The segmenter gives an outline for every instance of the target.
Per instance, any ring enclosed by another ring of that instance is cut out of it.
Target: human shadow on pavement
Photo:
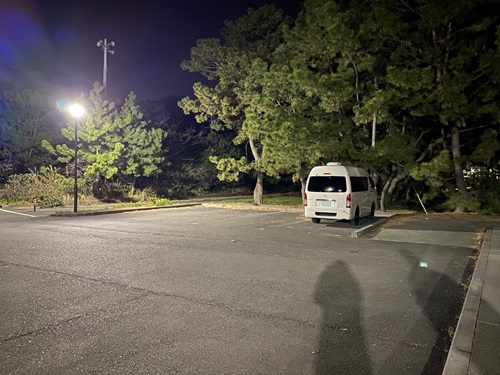
[[[419,257],[409,250],[401,249],[400,252],[411,268],[408,277],[413,289],[413,295],[437,335],[428,360],[421,374],[441,374],[444,366],[452,339],[453,327],[456,327],[461,311],[465,295],[462,283],[472,274],[474,261],[470,259],[462,274],[459,265],[465,253],[457,251],[449,262],[444,273],[440,273],[429,268]]]
[[[318,350],[315,364],[315,375],[352,374],[368,374],[372,372],[370,359],[366,346],[362,322],[362,315],[361,308],[362,294],[358,283],[345,263],[339,261],[329,265],[322,273],[317,281],[314,298],[315,303],[321,306],[323,310],[323,319],[320,333],[318,339]]]

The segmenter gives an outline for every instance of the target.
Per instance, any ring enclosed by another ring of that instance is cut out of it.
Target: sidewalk
[[[444,370],[442,375],[473,375],[500,374],[500,228],[494,228],[487,231],[473,275],[450,350]]]

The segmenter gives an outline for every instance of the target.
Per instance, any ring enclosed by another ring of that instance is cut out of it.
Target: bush
[[[500,180],[497,178],[491,178],[488,182],[488,184],[483,185],[481,190],[475,193],[476,198],[480,204],[480,212],[487,214],[500,214]]]
[[[172,202],[167,198],[149,197],[149,205],[154,206],[167,206],[172,204]]]
[[[39,206],[46,207],[56,207],[64,205],[64,196],[67,191],[64,177],[58,174],[56,169],[52,167],[42,167],[39,173],[33,171],[27,174],[19,174],[10,176],[6,184],[2,190],[1,196],[3,201],[7,203],[22,204],[32,204],[35,198]]]
[[[31,196],[30,191],[31,182],[31,178],[30,174],[20,174],[16,175],[12,175],[8,178],[7,183],[2,190],[2,201],[9,203],[24,203],[29,201]]]
[[[459,193],[455,193],[441,206],[447,211],[453,211],[460,207],[463,211],[468,212],[479,212],[481,204],[474,196],[469,194],[468,196],[464,198]]]
[[[118,182],[112,182],[114,183],[110,183],[104,196],[108,199],[116,199],[121,201],[125,200],[125,201],[129,200],[128,197],[130,189],[129,185],[120,183]]]
[[[500,175],[498,169],[477,168],[475,172],[470,174],[468,179],[468,183],[470,187],[470,194],[478,203],[478,211],[487,214],[500,214]]]

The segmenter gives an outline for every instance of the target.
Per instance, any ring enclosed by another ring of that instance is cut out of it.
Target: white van
[[[308,176],[304,198],[305,216],[312,218],[313,223],[319,223],[321,219],[348,220],[354,225],[358,225],[361,217],[366,217],[373,220],[377,204],[377,197],[376,188],[373,180],[365,170],[356,167],[344,166],[340,163],[336,162],[331,162],[324,166],[317,166],[312,169]]]

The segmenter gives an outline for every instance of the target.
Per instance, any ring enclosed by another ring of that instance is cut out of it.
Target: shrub
[[[154,206],[165,206],[170,205],[172,204],[170,200],[167,198],[149,197],[149,205]]]
[[[26,174],[19,174],[10,176],[6,184],[2,190],[2,200],[8,203],[24,204],[27,203],[31,204],[36,199],[38,205],[45,207],[56,207],[64,205],[64,196],[67,191],[64,177],[58,174],[56,169],[52,167],[42,167],[39,173],[32,171]]]
[[[8,179],[2,190],[2,200],[8,203],[24,203],[30,201],[30,195],[29,188],[31,184],[30,174],[18,174],[14,175],[11,175]]]
[[[106,198],[110,199],[127,200],[128,200],[129,191],[130,189],[128,185],[126,184],[121,183],[117,182],[112,182],[114,183],[109,184],[108,188],[105,194]]]

